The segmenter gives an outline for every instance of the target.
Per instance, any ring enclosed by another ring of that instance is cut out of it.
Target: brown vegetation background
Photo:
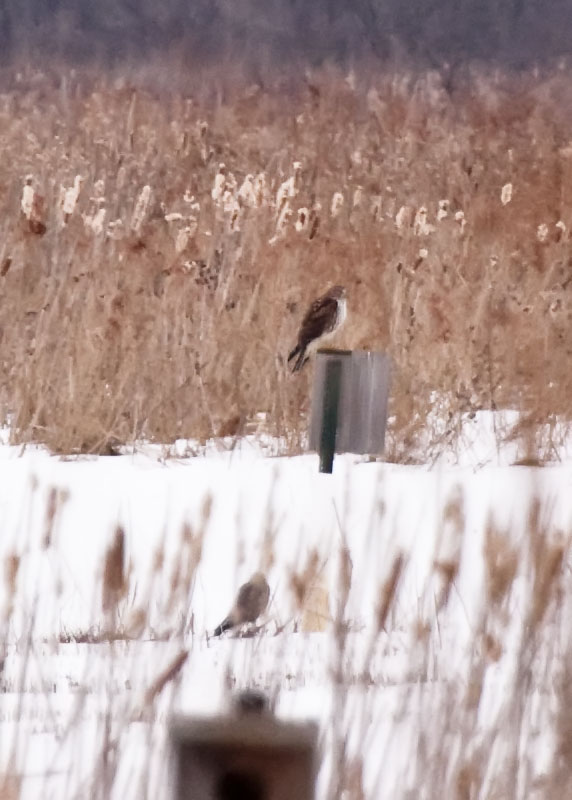
[[[171,87],[80,72],[40,72],[29,69],[3,74],[0,98],[0,416],[15,443],[39,441],[58,452],[113,452],[119,445],[143,439],[159,442],[256,433],[282,437],[284,451],[295,452],[303,447],[311,368],[298,377],[288,374],[284,361],[308,302],[335,282],[347,285],[350,316],[336,343],[345,347],[389,351],[394,363],[388,459],[422,461],[455,443],[463,416],[481,409],[516,408],[522,412],[520,427],[510,434],[541,442],[541,458],[554,457],[555,434],[564,430],[571,413],[571,380],[567,364],[572,351],[570,229],[572,222],[572,99],[567,72],[504,74],[475,68],[452,87],[439,72],[359,75],[324,67],[301,78],[252,83],[215,70],[173,75]],[[258,180],[258,200],[246,195],[245,176]],[[22,201],[26,181],[33,191],[33,208]]]

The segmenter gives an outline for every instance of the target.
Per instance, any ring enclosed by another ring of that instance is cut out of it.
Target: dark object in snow
[[[255,689],[247,689],[238,693],[233,699],[233,705],[236,712],[240,714],[251,713],[261,714],[269,709],[269,701],[265,694],[259,690]]]

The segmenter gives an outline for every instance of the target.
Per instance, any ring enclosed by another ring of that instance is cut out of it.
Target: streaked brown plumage
[[[346,317],[346,291],[344,287],[337,285],[330,289],[323,295],[312,303],[301,323],[296,346],[290,353],[288,357],[288,364],[295,359],[292,368],[292,372],[297,372],[302,368],[308,359],[311,352],[318,348],[320,343],[331,336],[343,323]]]
[[[265,610],[268,604],[270,593],[270,589],[265,577],[261,572],[256,572],[249,581],[240,587],[235,604],[229,614],[214,631],[214,636],[218,636],[230,629],[248,622],[254,622]]]

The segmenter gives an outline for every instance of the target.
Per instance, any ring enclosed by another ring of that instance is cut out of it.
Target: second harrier
[[[267,581],[262,573],[258,572],[251,577],[249,581],[240,587],[235,604],[229,614],[215,630],[213,636],[219,636],[224,632],[245,623],[253,623],[265,610],[269,602],[270,590]]]

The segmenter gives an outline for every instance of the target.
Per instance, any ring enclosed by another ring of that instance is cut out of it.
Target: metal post
[[[332,472],[331,451],[333,446],[336,453],[350,453],[366,455],[380,455],[383,451],[387,421],[390,377],[390,359],[386,354],[368,351],[319,350],[317,354],[313,381],[308,443],[308,450],[320,453],[320,472]]]
[[[340,360],[332,359],[326,364],[325,387],[323,398],[323,407],[319,454],[320,460],[319,472],[332,474],[334,457],[336,446],[336,438],[338,423],[338,413],[340,394],[342,364]]]

